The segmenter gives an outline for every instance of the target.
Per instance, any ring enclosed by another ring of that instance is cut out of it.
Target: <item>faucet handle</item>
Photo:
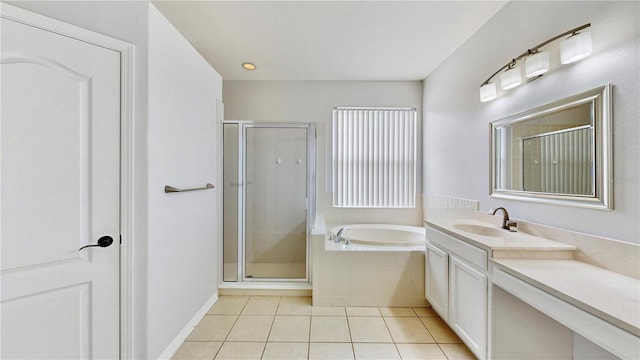
[[[507,227],[510,232],[517,232],[517,222],[515,221],[508,221],[506,224]]]

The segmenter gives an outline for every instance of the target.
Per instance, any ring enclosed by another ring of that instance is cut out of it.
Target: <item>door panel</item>
[[[238,124],[230,124],[228,123],[223,125],[223,175],[224,179],[223,198],[223,281],[229,281],[233,282],[238,281],[239,277],[238,265],[239,225],[241,219],[238,213],[239,205],[239,196],[242,185],[239,179],[238,171],[240,166],[239,161],[240,143],[239,139],[240,127]]]
[[[9,331],[3,331],[2,335],[3,345],[3,354],[7,354],[7,358],[11,358],[18,354],[26,354],[24,349],[29,349],[29,357],[40,359],[49,359],[53,353],[57,358],[76,359],[85,359],[90,358],[89,339],[91,326],[89,312],[90,287],[87,282],[70,287],[54,289],[46,292],[33,294],[2,303],[3,321],[9,324],[21,324],[21,326],[14,327]],[[42,347],[33,345],[37,339],[52,339],[51,345]],[[56,324],[55,327],[49,326],[40,326],[44,324]]]
[[[1,22],[2,38],[0,164],[1,194],[0,204],[2,333],[2,358],[119,358],[119,219],[120,53],[4,18]],[[111,247],[77,250],[82,246],[95,243],[102,235],[111,235],[116,241]]]
[[[245,216],[245,278],[277,278],[306,279],[307,229],[307,211],[306,207],[307,189],[307,128],[265,127],[247,127],[246,131]]]
[[[487,303],[488,281],[487,276],[454,256],[450,256],[450,288],[449,321],[453,329],[460,337],[474,354],[481,360],[486,359],[487,351],[487,335],[488,331],[487,322]]]
[[[425,278],[426,282],[425,289],[425,295],[432,307],[445,321],[448,320],[449,284],[448,262],[449,256],[447,253],[427,243],[425,251]]]
[[[89,235],[89,200],[87,190],[89,186],[89,174],[87,170],[89,121],[87,112],[81,110],[88,106],[88,79],[75,79],[72,74],[22,58],[20,62],[2,65],[3,135],[3,194],[2,201],[12,209],[3,213],[3,232],[18,237],[15,241],[7,241],[3,244],[2,271],[28,266],[37,266],[47,263],[64,260],[78,260],[82,254],[76,251]],[[69,202],[64,211],[54,211],[62,202]],[[56,233],[60,240],[53,242],[43,240]],[[56,114],[42,114],[44,108]],[[57,122],[57,126],[49,126],[53,122]],[[37,218],[37,226],[32,226]]]

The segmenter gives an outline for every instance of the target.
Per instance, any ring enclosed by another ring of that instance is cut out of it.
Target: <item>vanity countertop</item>
[[[640,337],[640,281],[629,277],[575,260],[492,259],[493,262],[512,275],[608,322],[635,335]]]
[[[566,244],[521,232],[512,232],[500,229],[500,227],[492,223],[473,218],[471,219],[439,220],[426,220],[425,224],[430,227],[443,232],[486,250],[491,254],[496,251],[556,251],[560,250],[569,251],[576,250],[575,246]],[[456,229],[454,226],[462,224],[473,225],[497,229],[500,236],[487,236],[470,233]]]
[[[488,251],[493,264],[523,281],[573,305],[640,338],[640,280],[624,275],[568,257],[548,258],[547,254],[577,250],[576,246],[521,232],[510,232],[499,228],[500,220],[481,215],[480,217],[461,219],[427,220],[424,225]],[[460,224],[480,226],[492,229],[493,236],[485,236],[460,230]],[[528,253],[537,253],[537,255],[529,257]]]

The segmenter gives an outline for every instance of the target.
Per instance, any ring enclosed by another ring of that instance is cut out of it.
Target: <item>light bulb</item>
[[[255,64],[248,62],[246,62],[242,64],[242,67],[247,70],[255,70],[257,68]]]

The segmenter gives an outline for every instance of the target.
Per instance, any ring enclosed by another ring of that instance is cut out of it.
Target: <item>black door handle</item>
[[[80,248],[79,251],[89,247],[106,247],[110,246],[113,242],[113,238],[111,236],[105,235],[107,236],[103,236],[98,239],[97,244],[91,245],[86,245]]]

